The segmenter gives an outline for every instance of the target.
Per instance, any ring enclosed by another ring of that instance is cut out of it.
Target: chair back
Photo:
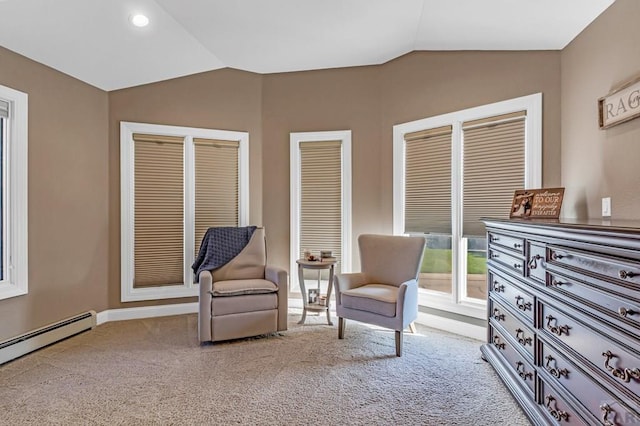
[[[257,227],[253,233],[249,241],[242,251],[228,263],[212,272],[214,282],[237,279],[264,279],[265,275],[266,257],[266,246],[265,229],[262,227]]]
[[[367,277],[367,282],[399,286],[404,282],[413,279],[417,279],[420,269],[426,241],[425,237],[417,236],[406,237],[402,236],[384,235],[362,234],[358,239],[361,262],[361,270]]]

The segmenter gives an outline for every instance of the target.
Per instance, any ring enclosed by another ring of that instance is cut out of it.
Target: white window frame
[[[465,263],[466,250],[461,250],[462,224],[462,212],[463,142],[462,123],[469,121],[526,110],[525,135],[525,188],[539,188],[542,181],[542,93],[537,93],[521,97],[396,125],[393,128],[393,230],[395,235],[403,235],[405,227],[404,221],[405,163],[405,134],[448,125],[452,125],[452,151],[451,155],[452,177],[452,247],[457,255],[452,260],[452,294],[447,294],[426,290],[421,291],[419,295],[420,305],[478,318],[486,318],[486,301],[466,297],[465,291],[466,271],[462,270]]]
[[[2,203],[4,210],[2,225],[4,238],[2,254],[5,267],[4,276],[0,283],[0,300],[27,294],[28,290],[28,144],[28,94],[0,85],[0,99],[9,102],[9,112],[3,137],[4,141],[4,151],[2,155],[4,163],[2,181],[4,186]]]
[[[120,131],[121,211],[121,302],[124,302],[198,296],[198,284],[191,269],[195,256],[193,252],[195,221],[195,175],[193,138],[200,138],[239,141],[239,205],[238,226],[248,226],[249,219],[249,134],[244,132],[129,122],[121,122]],[[139,288],[134,288],[134,195],[134,133],[181,137],[185,139],[184,176],[184,219],[184,282],[180,285]]]
[[[298,293],[299,287],[296,261],[300,252],[300,240],[299,236],[300,228],[301,174],[301,165],[300,144],[337,140],[341,142],[342,158],[342,195],[342,225],[342,232],[341,236],[342,244],[342,254],[341,271],[350,273],[352,266],[352,242],[351,238],[352,218],[351,191],[352,184],[351,157],[351,129],[341,131],[303,132],[290,133],[290,272],[290,290]]]

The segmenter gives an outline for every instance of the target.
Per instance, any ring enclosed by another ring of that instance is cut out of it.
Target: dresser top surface
[[[570,218],[550,219],[516,219],[494,218],[482,218],[481,220],[486,224],[508,224],[539,227],[544,228],[572,229],[575,230],[624,233],[640,234],[640,220],[593,219],[574,219]]]

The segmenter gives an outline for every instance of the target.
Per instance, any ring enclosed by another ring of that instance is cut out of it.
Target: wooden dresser
[[[541,425],[640,425],[640,222],[503,220],[499,219],[484,219],[487,230],[488,252],[488,341],[481,349],[485,359],[493,366],[534,424]]]

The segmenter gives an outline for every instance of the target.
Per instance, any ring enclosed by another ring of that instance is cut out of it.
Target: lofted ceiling
[[[615,0],[0,0],[0,45],[104,90],[114,90],[226,67],[261,73],[271,73],[379,64],[414,50],[558,50],[563,48]],[[133,13],[143,13],[149,17],[151,23],[145,28],[134,27],[128,19]]]

